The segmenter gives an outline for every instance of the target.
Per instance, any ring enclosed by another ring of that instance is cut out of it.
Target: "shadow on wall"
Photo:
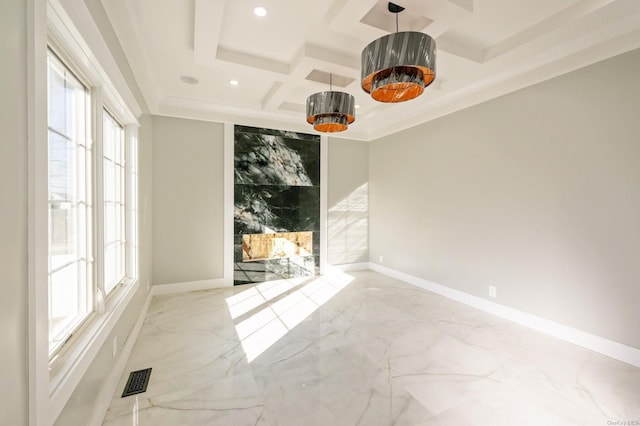
[[[335,265],[368,261],[368,184],[365,183],[328,210],[328,243],[329,263]]]

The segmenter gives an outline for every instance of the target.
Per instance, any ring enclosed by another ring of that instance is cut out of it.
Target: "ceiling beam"
[[[226,0],[195,0],[194,17],[194,60],[196,64],[212,66],[215,62],[223,21],[224,12]]]

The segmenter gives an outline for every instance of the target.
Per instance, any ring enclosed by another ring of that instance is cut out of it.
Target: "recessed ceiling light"
[[[355,106],[356,109],[360,108],[360,106],[361,105],[357,104]]]
[[[240,83],[236,80],[231,80],[230,79],[229,84],[233,86],[238,86],[239,84]]]
[[[255,15],[259,17],[263,17],[266,16],[268,12],[266,8],[263,6],[255,6],[253,9],[254,16]]]
[[[193,85],[198,83],[200,81],[192,76],[184,75],[180,77],[181,81],[182,81],[185,83]]]

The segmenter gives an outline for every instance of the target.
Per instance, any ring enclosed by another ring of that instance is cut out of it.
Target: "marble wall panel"
[[[302,276],[311,276],[319,273],[320,207],[320,136],[283,131],[242,126],[234,126],[234,139],[234,283],[239,284]],[[313,232],[312,255],[244,262],[242,252],[242,235],[251,234],[285,233],[290,232]]]

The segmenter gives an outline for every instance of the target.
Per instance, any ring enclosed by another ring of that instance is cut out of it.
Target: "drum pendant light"
[[[307,98],[306,108],[307,122],[312,125],[315,130],[328,133],[346,131],[349,125],[355,121],[355,100],[353,96],[347,93],[332,90],[332,77],[330,73],[330,91],[315,93]]]
[[[388,10],[396,15],[396,32],[382,37],[372,42],[362,51],[361,85],[364,91],[371,94],[372,98],[380,102],[395,103],[413,99],[422,94],[427,86],[435,80],[436,43],[429,35],[418,32],[398,32],[398,14],[405,9],[389,1]]]

